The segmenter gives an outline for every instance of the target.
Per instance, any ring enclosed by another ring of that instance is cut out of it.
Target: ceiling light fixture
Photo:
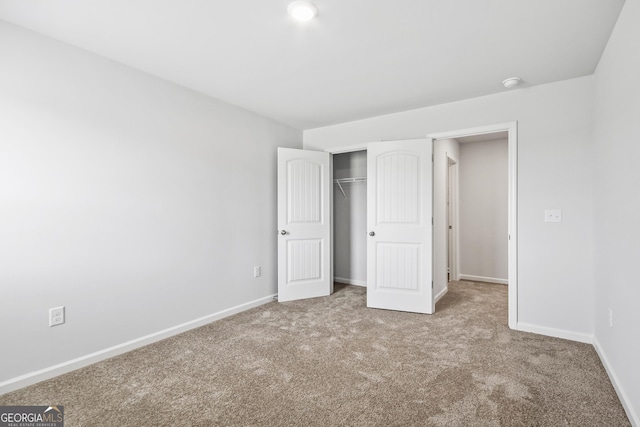
[[[290,3],[287,9],[290,16],[298,21],[304,22],[309,21],[315,17],[318,13],[318,9],[314,4],[309,1],[303,0],[298,0]]]
[[[514,87],[518,85],[520,83],[521,79],[518,77],[512,77],[506,79],[502,82],[505,88],[509,89]]]

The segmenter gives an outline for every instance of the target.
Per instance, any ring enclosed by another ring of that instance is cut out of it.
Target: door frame
[[[448,201],[447,216],[448,225],[453,228],[447,230],[447,250],[449,270],[449,276],[450,280],[459,280],[459,209],[458,197],[459,191],[458,182],[458,162],[447,155],[448,168],[447,171],[447,199]]]
[[[427,134],[427,143],[432,144],[432,150],[434,150],[435,141],[439,139],[453,138],[508,131],[508,263],[508,326],[516,331],[518,323],[518,252],[517,207],[518,193],[517,178],[518,174],[517,153],[518,146],[517,133],[517,121],[508,122],[469,128]],[[367,150],[368,143],[362,143],[353,145],[328,148],[323,151],[333,154],[345,153],[349,152]],[[333,273],[333,247],[331,253],[331,264]],[[330,200],[333,200],[333,186],[331,186],[331,193]],[[331,220],[333,228],[333,215]]]
[[[508,254],[508,326],[512,329],[517,329],[518,319],[518,273],[517,269],[518,265],[517,224],[517,203],[518,197],[517,174],[517,150],[518,146],[517,135],[517,121],[509,122],[444,132],[434,133],[427,135],[433,145],[436,140],[449,138],[453,139],[476,135],[508,131]]]

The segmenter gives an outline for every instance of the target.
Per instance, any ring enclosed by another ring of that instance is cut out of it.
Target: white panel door
[[[369,234],[367,248],[367,307],[431,314],[434,311],[432,280],[432,143],[428,139],[370,143],[367,149],[367,221]]]
[[[330,195],[332,170],[329,153],[283,148],[278,148],[278,301],[287,301],[329,295],[333,290],[333,283],[331,271],[331,210]]]

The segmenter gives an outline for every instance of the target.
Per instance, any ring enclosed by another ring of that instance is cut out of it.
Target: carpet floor
[[[0,396],[0,405],[64,405],[66,426],[405,426],[631,426],[598,357],[591,345],[510,330],[507,326],[507,286],[453,281],[431,316],[365,308],[366,288],[338,285],[333,296],[286,303],[273,302],[67,374]]]

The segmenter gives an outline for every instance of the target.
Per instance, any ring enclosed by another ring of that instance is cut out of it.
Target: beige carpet
[[[461,282],[450,284],[449,293],[437,304],[437,315],[420,315],[365,308],[365,288],[338,285],[333,296],[298,302],[271,303],[71,373],[1,396],[0,405],[65,405],[66,427],[83,426],[470,426],[630,426],[625,413],[592,346],[507,329],[507,286]]]

